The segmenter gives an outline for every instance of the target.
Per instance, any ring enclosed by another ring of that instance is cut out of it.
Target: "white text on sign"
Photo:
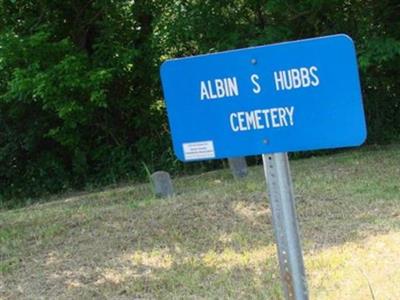
[[[265,109],[261,109],[250,111],[245,111],[235,112],[230,114],[230,126],[233,132],[238,132],[252,130],[259,130],[271,128],[276,128],[283,127],[294,126],[294,106],[288,107],[282,107]]]
[[[282,91],[303,88],[316,87],[321,83],[317,73],[319,69],[315,66],[294,68],[284,70],[274,71],[273,74],[276,91]],[[200,100],[212,100],[230,97],[235,97],[239,96],[239,83],[236,77],[227,77],[225,78],[219,78],[211,80],[200,81]],[[253,86],[252,91],[255,95],[261,93],[262,88],[259,82],[260,78],[259,74],[253,74],[249,77]]]
[[[220,98],[238,96],[239,94],[239,90],[238,83],[236,77],[225,78],[212,80],[202,81],[200,83],[200,91],[201,89],[200,98],[201,100],[210,99],[216,99]]]
[[[317,71],[318,71],[317,67],[313,66],[309,68],[302,67],[298,69],[295,68],[287,70],[283,70],[274,72],[275,85],[277,91],[286,90],[296,89],[301,88],[315,87],[319,85],[320,81],[317,75]]]

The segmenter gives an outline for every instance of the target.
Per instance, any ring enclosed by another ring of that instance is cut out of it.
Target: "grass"
[[[153,197],[149,185],[134,185],[106,191],[64,198],[52,202],[19,209],[0,212],[0,299],[252,299],[282,299],[275,245],[262,168],[258,166],[250,169],[249,177],[242,181],[235,181],[228,170],[215,171],[198,176],[179,178],[174,181],[177,196],[164,200]],[[400,145],[384,147],[369,147],[328,156],[298,160],[291,162],[306,268],[311,299],[400,299]]]

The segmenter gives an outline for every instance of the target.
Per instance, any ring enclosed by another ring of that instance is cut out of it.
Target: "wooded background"
[[[69,189],[77,189],[143,178],[146,170],[165,169],[171,172],[182,172],[186,169],[173,155],[159,77],[159,66],[165,59],[337,33],[347,33],[356,41],[368,127],[368,143],[386,143],[398,141],[400,132],[400,4],[398,0],[302,0],[87,0],[0,0],[0,204],[14,205],[23,197],[28,198]]]

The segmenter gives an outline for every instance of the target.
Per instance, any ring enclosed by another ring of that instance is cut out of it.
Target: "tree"
[[[320,0],[134,0],[91,0],[87,1],[69,0],[44,0],[36,1],[0,0],[0,191],[7,199],[25,194],[30,196],[93,184],[112,183],[129,178],[142,176],[144,163],[152,169],[161,167],[177,170],[187,168],[178,163],[172,154],[167,120],[160,87],[159,66],[165,59],[337,33],[347,33],[355,39],[358,52],[369,130],[369,143],[381,143],[398,139],[400,130],[398,67],[400,58],[400,4],[394,0],[373,1],[349,0],[324,1]],[[205,166],[214,167],[218,161]]]

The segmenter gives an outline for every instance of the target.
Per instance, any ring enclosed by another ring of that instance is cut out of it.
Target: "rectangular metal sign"
[[[366,129],[354,42],[345,34],[336,35],[264,46],[171,60],[164,62],[161,68],[161,76],[175,153],[180,160],[187,161],[223,158],[281,152],[312,150],[362,145],[366,137]]]

